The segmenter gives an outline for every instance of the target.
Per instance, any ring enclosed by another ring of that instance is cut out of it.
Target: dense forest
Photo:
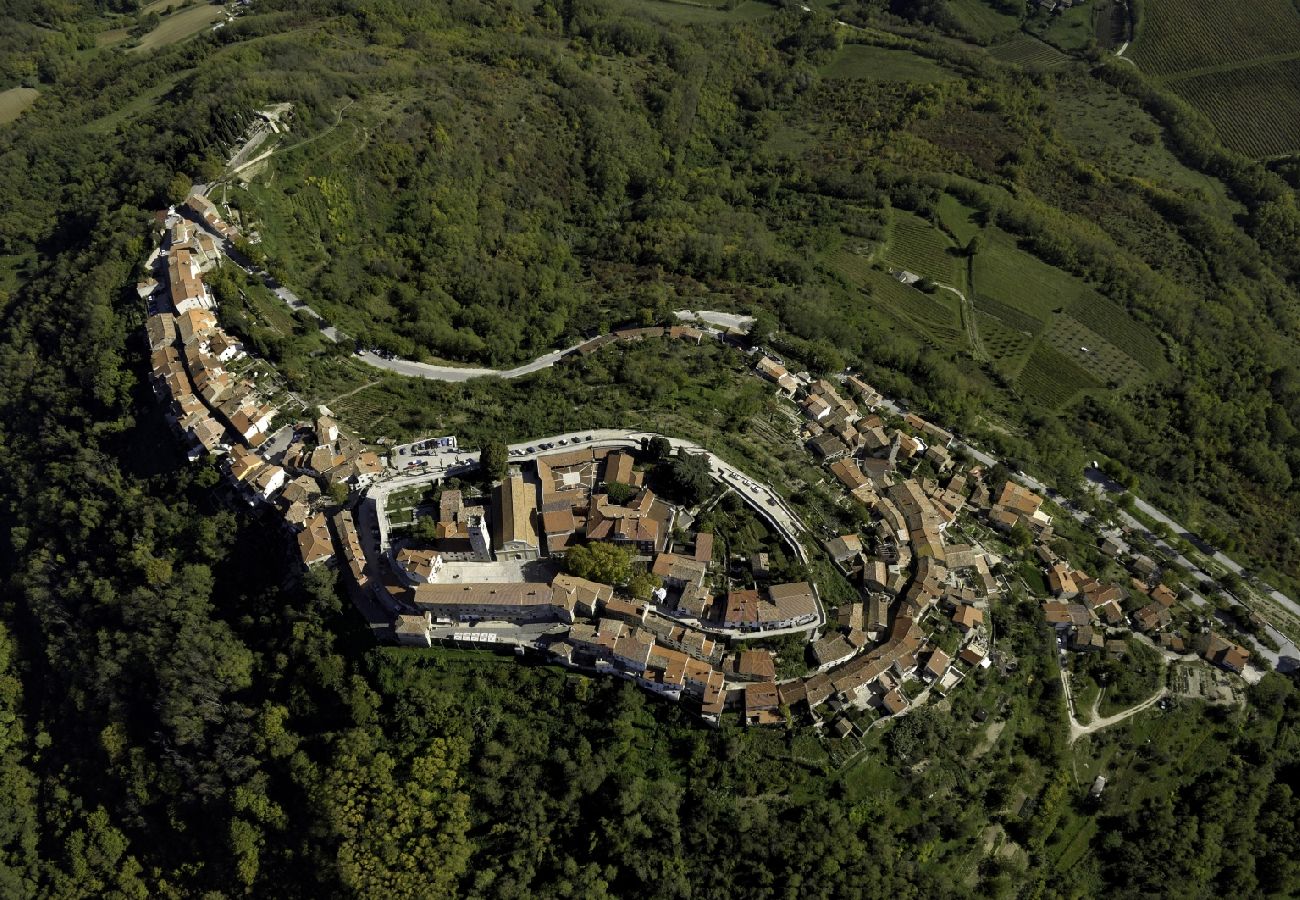
[[[986,406],[1016,427],[1006,448],[1073,476],[1080,434],[1177,498],[1207,498],[1203,514],[1279,570],[1296,572],[1300,389],[1295,342],[1295,192],[1276,175],[1219,149],[1193,116],[1117,66],[1032,76],[929,37],[938,3],[853,4],[855,21],[885,25],[962,76],[927,86],[826,82],[817,71],[844,39],[826,16],[774,9],[754,22],[675,26],[621,4],[404,3],[267,0],[224,29],[145,55],[55,53],[61,64],[3,76],[40,82],[42,99],[0,134],[0,565],[0,806],[0,895],[17,896],[734,897],[1292,895],[1297,884],[1300,699],[1288,677],[1268,675],[1241,711],[1178,709],[1155,736],[1116,735],[1154,788],[1089,809],[1074,792],[1052,641],[1032,605],[1012,597],[995,615],[1020,671],[956,696],[952,709],[875,731],[858,766],[842,770],[816,754],[802,731],[707,730],[622,684],[584,679],[487,655],[377,649],[328,575],[296,580],[287,541],[275,527],[223,494],[215,468],[183,465],[147,387],[135,283],[155,211],[193,179],[211,177],[258,105],[292,100],[299,135],[345,129],[363,142],[339,160],[339,180],[310,188],[339,202],[295,223],[267,192],[240,198],[265,231],[273,266],[315,288],[342,323],[374,321],[368,340],[469,359],[511,360],[605,323],[655,317],[684,297],[757,310],[783,352],[821,370],[856,362],[883,384],[975,428]],[[876,239],[883,209],[925,212],[952,190],[1047,261],[1089,280],[1167,337],[1165,380],[1090,398],[1066,415],[1014,409],[990,374],[955,353],[888,333],[811,252],[823,240]],[[1230,220],[1204,214],[1194,200],[1138,179],[1110,178],[1058,141],[1041,114],[1050,92],[1103,82],[1150,112],[1182,159],[1226,183],[1241,212]],[[4,16],[44,33],[90,28],[101,7],[5,4]],[[794,154],[772,152],[765,142],[795,111],[826,142]],[[979,702],[1007,719],[1007,738],[988,750],[966,726]],[[1098,826],[1062,871],[1051,848],[1067,826],[1094,817]],[[632,357],[647,409],[666,403],[652,361]],[[399,104],[370,106],[358,131],[346,125],[348,100],[401,95]],[[991,823],[1024,848],[1022,855],[983,856]],[[940,123],[990,127],[978,146],[953,143]],[[526,413],[525,389],[487,384],[456,391],[506,394]],[[1070,212],[1117,209],[1104,234]]]

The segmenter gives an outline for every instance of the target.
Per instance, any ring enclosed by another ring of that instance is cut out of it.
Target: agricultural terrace
[[[998,38],[1017,31],[1021,23],[1020,17],[1000,11],[986,0],[950,0],[948,7],[965,30],[980,43],[989,44]]]
[[[1006,41],[995,46],[990,51],[991,55],[1000,61],[1021,66],[1030,69],[1049,69],[1062,67],[1069,60],[1068,56],[1049,44],[1035,37],[1022,33],[1018,33]]]
[[[982,227],[975,219],[976,210],[964,204],[952,195],[944,193],[940,199],[935,210],[940,226],[951,235],[961,247],[965,247],[973,237],[981,233]]]
[[[1229,147],[1253,158],[1273,157],[1300,151],[1300,53],[1289,59],[1224,71],[1216,71],[1170,80],[1169,86],[1209,118],[1223,142]]]
[[[958,265],[958,249],[951,239],[932,224],[910,213],[894,211],[883,258],[889,265],[909,271],[933,281],[960,286],[964,283],[963,266]]]
[[[858,290],[873,313],[889,323],[892,330],[938,348],[965,347],[967,343],[958,298],[949,291],[939,290],[929,293],[898,281],[862,255],[842,249],[825,257],[826,265]]]
[[[1145,71],[1157,76],[1210,119],[1226,146],[1255,157],[1275,156],[1300,150],[1300,117],[1294,113],[1300,103],[1300,8],[1291,0],[1260,0],[1247,4],[1203,4],[1185,0],[1144,0],[1144,12],[1130,57]]]
[[[1141,379],[1161,366],[1162,350],[1154,335],[1119,306],[1105,299],[1080,280],[1019,249],[1011,236],[995,229],[985,232],[985,241],[973,260],[971,288],[980,332],[996,366],[1015,382],[1023,397],[1055,410],[1067,403],[1081,390],[1121,386]]]
[[[223,17],[225,10],[221,5],[196,5],[187,7],[163,18],[159,25],[141,38],[139,44],[132,49],[136,51],[149,51],[184,39],[204,29]]]
[[[1206,69],[1220,69],[1257,63],[1276,56],[1300,57],[1300,12],[1291,0],[1253,0],[1249,3],[1207,3],[1196,0],[1142,0],[1143,14],[1129,56],[1145,71],[1155,75],[1170,76]]]

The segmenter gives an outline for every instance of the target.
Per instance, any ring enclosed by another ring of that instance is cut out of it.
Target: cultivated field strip
[[[1271,157],[1300,151],[1300,52],[1296,58],[1229,70],[1170,79],[1169,86],[1208,117],[1223,141],[1230,148],[1255,158]]]
[[[1204,2],[1197,0],[1146,0],[1144,22],[1129,54],[1145,72],[1165,76],[1211,66],[1224,66],[1300,50],[1300,12],[1291,0],[1252,0],[1248,3]],[[1293,106],[1289,112],[1295,117]]]

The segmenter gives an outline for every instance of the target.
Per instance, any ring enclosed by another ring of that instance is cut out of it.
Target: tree
[[[577,546],[569,551],[565,558],[565,567],[567,572],[578,577],[608,584],[621,584],[628,579],[631,568],[631,552],[626,548],[617,544],[601,542]]]
[[[707,456],[702,453],[692,454],[680,451],[670,464],[670,473],[673,485],[679,499],[688,506],[693,506],[703,501],[712,490],[713,481]]]
[[[610,502],[619,505],[623,504],[637,493],[637,489],[631,485],[619,482],[609,482],[606,486],[606,492]]]
[[[431,542],[437,539],[437,523],[434,516],[420,516],[415,522],[411,530],[411,534],[418,539],[422,541]]]
[[[1013,545],[1023,549],[1032,545],[1033,541],[1033,535],[1021,522],[1017,522],[1012,528],[1010,534],[1010,538]]]
[[[627,589],[629,594],[637,600],[648,601],[651,597],[655,589],[659,588],[661,584],[660,579],[655,576],[644,568],[639,568],[628,580]]]
[[[485,479],[495,482],[503,480],[508,472],[509,452],[505,443],[501,441],[488,441],[483,447],[480,454],[480,467]]]
[[[646,446],[646,452],[651,460],[657,462],[661,462],[669,458],[672,452],[672,447],[670,441],[665,437],[658,435],[649,439]]]

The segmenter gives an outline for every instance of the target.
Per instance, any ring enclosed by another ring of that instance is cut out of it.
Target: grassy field
[[[1051,121],[1055,130],[1089,162],[1110,173],[1151,181],[1182,194],[1194,192],[1203,203],[1228,218],[1245,211],[1231,196],[1221,181],[1185,166],[1164,143],[1159,125],[1134,101],[1113,88],[1093,82],[1084,90],[1070,83],[1063,83],[1053,96]]]
[[[889,237],[884,253],[884,260],[892,266],[905,269],[928,279],[961,287],[964,283],[963,268],[954,252],[958,249],[949,237],[929,222],[910,213],[894,210]]]
[[[144,36],[133,50],[137,52],[146,51],[174,43],[205,29],[224,15],[223,6],[215,5],[199,5],[184,9],[165,18],[155,29]]]
[[[939,290],[931,294],[901,283],[883,271],[873,267],[867,258],[841,249],[826,258],[826,264],[865,294],[869,305],[907,334],[940,348],[961,348],[967,345],[965,330],[962,325],[958,299],[948,291]]]
[[[1163,367],[1163,349],[1154,335],[1117,305],[1100,296],[1085,283],[1019,249],[1011,236],[996,230],[986,233],[984,246],[975,258],[972,290],[978,314],[977,323],[989,351],[1000,370],[1016,377],[1021,394],[1050,408],[1060,408],[1082,390],[1122,386],[1141,379]]]
[[[1136,360],[1066,313],[1056,316],[1044,333],[1044,340],[1054,348],[1097,379],[1117,385],[1140,379],[1147,371]]]
[[[960,245],[965,246],[972,238],[980,233],[983,228],[973,219],[977,211],[963,204],[950,194],[943,194],[937,206],[937,212],[939,223]]]
[[[990,53],[994,58],[1029,69],[1051,69],[1063,66],[1070,59],[1067,55],[1051,45],[1040,39],[1024,33],[1018,33],[1007,40],[991,48]]]
[[[1045,263],[1018,247],[1014,237],[1002,231],[994,230],[985,234],[982,248],[974,258],[973,289],[979,297],[986,297],[1016,309],[1041,322],[1049,321],[1056,309],[1064,307],[1077,298],[1091,292],[1083,282]]]
[[[1053,46],[1069,52],[1083,51],[1095,37],[1094,12],[1093,3],[1075,5],[1069,9],[1053,15],[1049,18],[1046,26],[1039,32],[1039,36]]]
[[[984,346],[995,362],[999,370],[1011,376],[1018,374],[1025,361],[1034,339],[1032,335],[1008,325],[1006,321],[982,309],[976,309],[976,325]]]
[[[965,334],[961,324],[959,302],[950,292],[943,291],[927,294],[911,286],[902,284],[883,272],[873,270],[867,281],[875,305],[929,339],[940,347],[959,347],[965,345]]]
[[[842,46],[835,59],[822,69],[823,77],[834,79],[860,79],[879,82],[906,81],[927,83],[950,80],[957,77],[955,73],[927,58],[908,51],[857,44],[846,43]]]
[[[1191,0],[1144,0],[1142,20],[1129,55],[1143,70],[1158,77],[1208,117],[1227,146],[1258,159],[1300,151],[1300,117],[1294,114],[1300,99],[1300,8],[1290,0],[1262,0],[1246,5],[1196,3]]]
[[[18,118],[33,103],[40,94],[40,90],[24,87],[15,87],[0,92],[0,124],[8,123]]]

